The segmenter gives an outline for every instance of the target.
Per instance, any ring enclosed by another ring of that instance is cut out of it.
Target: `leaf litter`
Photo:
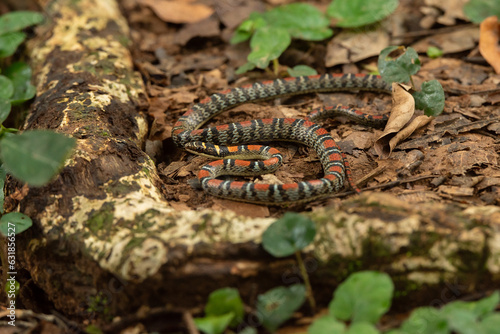
[[[500,77],[481,55],[478,45],[480,28],[467,23],[463,15],[450,6],[458,0],[420,1],[411,0],[401,4],[394,14],[382,24],[348,33],[337,31],[332,40],[309,43],[294,40],[281,60],[280,72],[299,64],[312,65],[319,73],[337,73],[342,72],[367,73],[367,69],[376,68],[376,55],[387,45],[413,45],[418,52],[423,66],[414,77],[417,88],[421,82],[436,79],[443,85],[446,96],[444,113],[432,119],[426,118],[427,125],[417,126],[404,135],[398,130],[397,135],[405,137],[391,146],[391,156],[385,159],[373,146],[383,132],[342,119],[324,121],[324,125],[346,153],[355,178],[367,187],[378,187],[399,179],[399,185],[384,190],[412,203],[429,200],[473,204],[500,204],[499,134],[500,130]],[[232,45],[228,43],[236,26],[254,10],[263,11],[267,4],[262,1],[176,1],[177,5],[192,9],[190,15],[182,16],[183,11],[164,13],[154,6],[170,6],[173,1],[126,0],[122,5],[131,25],[136,66],[145,78],[150,96],[151,142],[160,142],[163,148],[153,156],[158,166],[166,199],[178,210],[212,208],[235,211],[248,217],[279,216],[286,210],[309,210],[341,201],[338,197],[283,208],[258,205],[214,198],[191,186],[190,181],[195,178],[199,169],[208,159],[191,155],[175,147],[169,135],[175,121],[195,103],[218,91],[258,81],[276,79],[268,72],[248,72],[241,76],[235,75],[235,69],[244,64],[250,51],[247,43]],[[276,117],[304,117],[317,106],[341,103],[371,114],[386,114],[390,108],[390,97],[371,92],[356,94],[340,92],[331,94],[310,94],[239,106],[211,120],[208,125]],[[273,143],[284,153],[286,163],[273,175],[243,179],[255,181],[291,182],[322,177],[322,167],[316,155],[310,149],[291,143]],[[425,51],[430,45],[444,50],[444,56],[436,59],[426,58]],[[312,3],[324,11],[324,2]],[[371,33],[381,37],[367,38]],[[342,61],[332,60],[336,57],[344,57]],[[370,50],[363,55],[362,49]],[[368,45],[362,47],[360,41]]]

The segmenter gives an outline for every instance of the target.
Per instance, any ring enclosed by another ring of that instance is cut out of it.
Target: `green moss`
[[[110,304],[107,298],[103,293],[100,292],[94,296],[89,297],[89,299],[87,311],[89,313],[95,313],[105,318],[109,318],[110,316],[110,310],[108,305]]]
[[[410,252],[411,256],[418,256],[427,255],[431,247],[435,245],[435,243],[442,239],[442,236],[437,233],[433,232],[425,231],[427,232],[420,232],[416,231],[410,235],[410,242],[409,247],[411,248],[407,251]]]
[[[127,48],[129,48],[130,47],[132,43],[131,39],[130,39],[125,35],[120,35],[118,38],[119,43],[123,46]]]
[[[120,181],[114,181],[109,184],[107,190],[108,193],[110,193],[111,197],[116,198],[124,197],[125,196],[132,192],[139,191],[141,190],[140,185],[135,182],[131,182],[122,180]]]
[[[145,239],[146,238],[132,238],[127,244],[124,248],[123,252],[125,253],[132,249],[137,247],[142,244]]]
[[[162,214],[157,210],[153,209],[149,209],[140,215],[137,215],[135,221],[137,226],[143,228],[141,229],[147,230],[156,223],[154,219],[155,218],[159,215]]]
[[[97,235],[102,231],[108,233],[112,226],[114,218],[114,204],[107,202],[103,204],[100,210],[92,210],[89,215],[87,223],[87,227],[89,228],[91,232]]]
[[[376,238],[370,238],[364,240],[362,244],[363,251],[362,252],[363,255],[372,259],[376,258],[377,259],[382,259],[386,257],[390,257],[393,256],[390,246],[383,242],[383,241]],[[368,233],[369,235],[372,233]]]

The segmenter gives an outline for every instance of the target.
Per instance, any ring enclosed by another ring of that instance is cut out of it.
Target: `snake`
[[[349,165],[344,154],[326,129],[321,126],[317,121],[327,118],[341,115],[361,124],[376,128],[382,127],[387,123],[388,115],[370,115],[342,105],[329,106],[313,110],[306,119],[290,118],[257,119],[202,128],[212,117],[241,104],[306,93],[341,91],[373,91],[391,94],[391,85],[378,76],[361,74],[323,74],[310,76],[290,77],[260,82],[226,90],[212,95],[195,104],[177,120],[172,129],[172,139],[177,146],[191,153],[218,159],[202,167],[198,173],[197,183],[207,193],[217,197],[246,202],[273,205],[308,202],[320,198],[330,196],[343,188],[346,180],[355,191],[359,191],[352,179]],[[323,167],[324,176],[317,179],[281,184],[271,184],[222,179],[218,177],[225,175],[255,176],[274,172],[282,163],[283,157],[276,148],[256,143],[269,141],[287,141],[300,143],[314,149]]]

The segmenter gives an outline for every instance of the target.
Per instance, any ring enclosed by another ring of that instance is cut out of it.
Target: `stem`
[[[273,67],[275,76],[278,77],[279,73],[279,63],[277,58],[273,59]]]
[[[297,258],[298,265],[306,287],[306,292],[307,296],[312,312],[315,313],[316,303],[313,295],[312,288],[310,282],[309,277],[304,264],[302,258],[300,251],[296,251],[295,254]]]
[[[416,89],[412,76],[410,74],[410,82],[413,90],[417,90]]]

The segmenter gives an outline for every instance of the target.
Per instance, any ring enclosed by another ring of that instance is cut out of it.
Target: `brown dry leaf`
[[[263,205],[259,205],[255,204],[224,199],[214,198],[214,209],[225,210],[230,210],[234,212],[239,215],[250,217],[268,217],[270,214],[269,207]]]
[[[411,123],[403,129],[397,133],[394,137],[390,139],[389,144],[389,155],[396,146],[398,144],[408,137],[416,130],[428,124],[434,117],[430,117],[425,115],[421,115],[413,119]]]
[[[389,157],[395,144],[390,146],[390,142],[395,133],[399,132],[408,122],[413,116],[415,109],[415,102],[413,97],[401,84],[393,83],[392,86],[392,110],[390,116],[383,133],[376,141],[374,147],[379,156],[385,158]]]
[[[175,102],[174,107],[171,108],[176,108],[179,106],[177,105],[189,104],[193,103],[195,99],[199,98],[196,94],[186,91],[182,91],[176,93],[170,94],[170,96],[166,99],[174,101]]]
[[[151,8],[160,19],[166,22],[183,24],[181,23],[192,23],[200,21],[207,18],[213,14],[214,10],[206,5],[195,3],[191,0],[176,1],[160,0],[139,0],[140,3]]]
[[[460,52],[472,49],[476,46],[476,44],[479,39],[479,33],[476,27],[470,27],[470,26],[451,32],[438,34],[434,34],[411,45],[418,53],[425,53],[430,45],[440,48],[444,54]]]
[[[425,0],[425,5],[436,7],[443,11],[445,13],[441,17],[437,18],[437,22],[444,25],[453,25],[456,23],[456,19],[467,20],[463,12],[463,6],[470,0]]]
[[[438,192],[453,196],[473,196],[474,192],[474,188],[470,187],[466,187],[450,186],[442,185],[438,187]]]
[[[336,65],[356,62],[379,54],[381,50],[389,45],[389,38],[388,33],[380,29],[381,30],[372,31],[365,33],[345,32],[341,32],[328,43],[327,48],[327,53],[325,57],[325,62],[327,67],[335,66]]]
[[[457,175],[463,175],[469,171],[483,165],[488,166],[498,166],[498,156],[494,150],[494,140],[490,138],[479,135],[468,134],[469,141],[459,144],[453,143],[448,145],[444,145],[431,152],[433,158],[429,159],[434,162],[432,166],[434,171],[439,173],[442,172]]]
[[[480,29],[479,50],[481,54],[485,59],[494,69],[497,74],[500,74],[500,49],[499,45],[500,35],[500,24],[496,16],[492,16],[485,19],[480,25]]]
[[[215,8],[217,15],[220,20],[227,28],[232,29],[236,28],[239,24],[249,17],[252,12],[264,12],[266,8],[264,1],[254,0],[237,1],[231,0],[233,1],[214,1]]]
[[[183,45],[187,44],[190,40],[196,37],[204,37],[206,38],[219,36],[220,32],[219,25],[219,20],[214,17],[210,17],[195,23],[185,25],[174,37],[174,41],[176,44]]]

